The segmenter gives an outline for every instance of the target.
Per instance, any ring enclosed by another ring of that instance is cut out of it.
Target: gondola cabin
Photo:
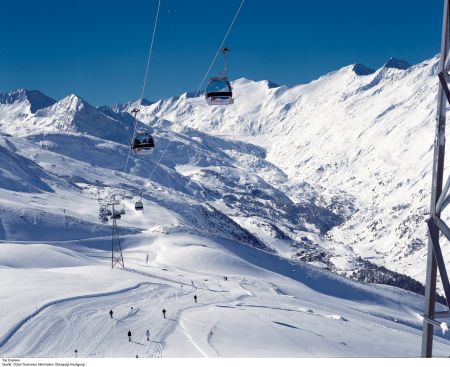
[[[108,216],[104,215],[99,215],[99,219],[104,223],[108,222],[109,219]]]
[[[205,96],[208,104],[211,105],[228,105],[233,104],[234,101],[232,97],[232,90],[231,85],[227,78],[220,77],[210,78],[206,92]]]
[[[132,150],[137,153],[143,153],[150,152],[155,146],[153,137],[147,132],[141,132],[143,131],[136,133],[131,146]]]
[[[121,219],[121,215],[119,211],[114,211],[111,217],[111,219]]]

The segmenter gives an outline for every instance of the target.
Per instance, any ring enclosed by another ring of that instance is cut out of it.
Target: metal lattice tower
[[[117,223],[117,219],[115,214],[118,213],[114,207],[120,204],[115,195],[113,195],[107,205],[111,207],[112,215],[111,220],[112,218],[112,237],[111,258],[111,262],[112,268],[118,267],[125,268],[124,263],[122,251],[120,242],[120,238]]]
[[[450,299],[450,286],[445,264],[440,245],[440,234],[450,241],[450,229],[440,217],[442,212],[450,202],[450,197],[448,193],[450,188],[450,176],[443,188],[445,149],[446,106],[450,101],[450,91],[448,86],[450,66],[449,48],[450,44],[450,25],[449,12],[450,0],[444,0],[444,9],[442,35],[441,51],[438,76],[439,80],[437,103],[436,132],[434,146],[434,152],[432,172],[432,183],[430,213],[430,217],[427,221],[428,229],[428,247],[425,294],[425,305],[423,319],[422,350],[421,357],[432,357],[433,346],[434,326],[440,326],[439,319],[450,317],[450,311],[439,312],[435,311],[436,295],[437,269],[440,276],[448,307]]]
[[[65,230],[69,230],[69,222],[67,214],[65,209],[63,209],[65,220]]]

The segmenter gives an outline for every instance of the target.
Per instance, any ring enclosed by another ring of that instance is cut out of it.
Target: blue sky
[[[391,55],[416,64],[439,53],[443,0],[380,0],[374,1],[352,0],[246,0],[239,16],[226,44],[232,50],[230,56],[230,80],[242,77],[258,80],[267,79],[280,84],[295,84],[307,82],[319,76],[348,64],[358,62],[374,68],[381,66]],[[117,103],[139,98],[143,79],[146,60],[158,0],[80,0],[76,1],[50,0],[0,0],[0,92],[18,88],[39,89],[57,100],[72,92],[96,105]],[[145,97],[151,100],[196,90],[230,23],[241,0],[161,0],[161,9],[149,79]],[[222,67],[220,58],[212,70],[217,73]]]

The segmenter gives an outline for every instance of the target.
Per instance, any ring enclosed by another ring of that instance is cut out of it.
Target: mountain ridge
[[[428,181],[432,142],[437,56],[406,69],[394,59],[374,71],[352,64],[327,74],[309,83],[291,86],[277,86],[268,81],[253,81],[242,77],[234,81],[235,104],[227,107],[209,107],[202,96],[194,97],[187,94],[142,105],[138,117],[138,126],[154,131],[157,147],[152,158],[161,162],[158,172],[162,177],[176,173],[175,183],[189,182],[201,198],[274,246],[281,246],[280,237],[291,244],[291,255],[316,260],[315,248],[325,248],[326,265],[345,275],[351,274],[358,266],[357,258],[368,259],[376,264],[423,281],[424,267],[420,262],[426,251],[426,233],[417,231],[428,210]],[[30,137],[63,132],[87,134],[111,141],[126,147],[132,134],[130,108],[136,105],[136,100],[121,105],[94,107],[72,94],[36,112],[15,125],[4,126],[4,132]],[[269,226],[270,216],[282,217],[282,222]],[[116,146],[103,143],[97,146],[106,151]],[[257,153],[249,144],[262,148],[264,154]],[[141,173],[140,162],[130,169]],[[44,144],[62,144],[56,140]],[[64,149],[56,148],[63,155]],[[303,250],[296,252],[296,245]]]

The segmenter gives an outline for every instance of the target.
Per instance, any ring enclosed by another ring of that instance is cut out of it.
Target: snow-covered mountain
[[[32,90],[19,89],[4,93],[0,93],[0,104],[5,105],[2,110],[8,110],[5,108],[8,104],[9,109],[14,110],[14,107],[25,115],[29,113],[35,113],[37,110],[48,107],[54,104],[56,101],[37,90]]]
[[[70,95],[57,102],[37,91],[17,90],[0,94],[0,273],[31,294],[32,301],[14,309],[14,286],[2,285],[2,292],[11,295],[5,307],[12,310],[0,328],[0,351],[9,355],[66,355],[78,345],[68,340],[67,347],[58,347],[40,331],[21,343],[17,337],[48,323],[58,338],[64,337],[53,312],[65,313],[65,325],[71,327],[85,306],[77,300],[87,298],[93,309],[110,307],[102,299],[117,303],[124,320],[137,316],[122,309],[130,298],[145,308],[145,299],[161,294],[160,299],[178,306],[172,317],[188,313],[193,317],[173,329],[160,324],[158,332],[170,355],[178,355],[166,337],[191,345],[201,355],[246,355],[244,350],[229,347],[237,327],[224,308],[244,310],[258,331],[267,315],[255,307],[268,307],[270,316],[277,310],[299,311],[297,322],[307,323],[313,308],[326,299],[340,311],[320,309],[320,320],[309,325],[324,332],[330,319],[362,326],[368,314],[372,319],[368,331],[378,330],[380,323],[405,333],[405,340],[413,340],[419,335],[421,297],[385,286],[367,286],[333,275],[329,271],[354,279],[389,284],[420,292],[422,286],[402,273],[423,282],[426,249],[424,220],[427,216],[437,79],[437,57],[413,66],[402,60],[390,59],[377,71],[360,64],[349,65],[302,86],[280,86],[268,81],[253,81],[243,78],[233,81],[235,105],[224,107],[207,106],[203,97],[187,94],[155,102],[133,101],[113,106],[94,107],[78,96]],[[127,272],[112,274],[114,281],[103,273],[110,249],[111,228],[98,220],[98,201],[114,192],[121,196],[126,214],[119,220]],[[341,345],[337,334],[316,342],[325,355],[387,355],[396,352],[384,344],[374,350],[356,348],[351,324]],[[151,155],[128,155],[134,120],[129,112],[139,106],[137,127],[151,130],[157,146]],[[190,313],[186,298],[200,292],[207,302],[227,322],[199,327],[198,310]],[[295,343],[285,348],[256,340],[251,348],[273,351],[266,355],[315,355],[296,351]],[[120,346],[98,350],[84,344],[89,356],[128,355],[129,351]],[[25,283],[30,274],[37,271],[39,281],[48,284],[48,290],[38,292]],[[69,273],[96,280],[90,285],[73,283]],[[220,330],[220,338],[212,341],[212,334],[202,341],[201,330]],[[138,352],[156,356],[162,353],[156,342],[150,349]],[[134,202],[142,197],[145,213],[134,212]],[[94,345],[103,349],[104,337],[93,335]],[[277,327],[294,325],[283,316]],[[377,334],[381,339],[391,340],[388,330]],[[401,355],[415,355],[406,343]],[[97,310],[85,320],[96,324]],[[61,279],[50,278],[48,271],[61,273]],[[143,314],[144,319],[153,320],[155,314]],[[230,276],[231,283],[222,282],[224,274]],[[301,328],[293,327],[294,339]],[[193,289],[176,290],[187,285]]]
[[[186,180],[201,186],[195,196],[219,209],[266,242],[279,243],[288,238],[287,253],[297,246],[303,254],[306,248],[321,246],[329,250],[318,254],[327,259],[329,268],[349,274],[361,265],[353,259],[359,257],[423,281],[425,248],[425,228],[422,224],[427,212],[436,86],[435,73],[437,62],[437,57],[412,67],[405,61],[391,58],[377,71],[360,64],[351,65],[330,73],[306,85],[280,86],[268,81],[255,82],[242,78],[233,82],[236,103],[226,108],[206,106],[202,98],[184,95],[152,103],[146,100],[96,108],[77,96],[71,95],[57,102],[37,91],[18,90],[0,94],[0,123],[3,131],[16,136],[30,136],[60,132],[80,133],[123,144],[129,141],[133,122],[129,112],[138,105],[141,110],[139,120],[157,130],[158,140],[154,160],[162,159],[162,166],[175,170],[181,181]],[[179,138],[171,144],[168,154],[162,154],[173,133]],[[120,166],[113,158],[111,165],[117,170]],[[273,222],[273,217],[283,219],[285,223]],[[75,150],[70,157],[78,157]]]
[[[430,178],[437,83],[436,72],[438,56],[412,67],[405,61],[391,58],[376,71],[359,64],[347,66],[304,85],[278,87],[267,81],[254,82],[243,78],[233,82],[236,103],[226,108],[206,106],[201,98],[173,98],[142,107],[141,120],[150,122],[159,117],[174,124],[196,129],[213,135],[252,143],[265,149],[265,160],[279,169],[292,189],[306,184],[313,188],[317,196],[312,201],[346,219],[333,223],[333,227],[326,235],[335,248],[351,248],[352,254],[424,281],[426,227],[422,224],[428,212]],[[284,187],[283,191],[294,201],[302,200],[311,201],[307,194],[297,194]],[[333,260],[336,266],[350,270],[355,269],[345,258]],[[276,186],[280,184],[265,177]]]

